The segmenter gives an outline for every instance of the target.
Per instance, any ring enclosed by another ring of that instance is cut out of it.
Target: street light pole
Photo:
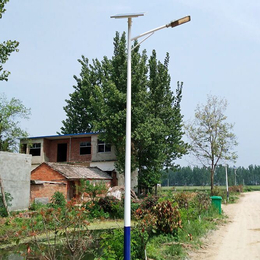
[[[235,180],[235,187],[237,185],[236,182],[236,166],[234,166],[234,170]]]
[[[127,97],[126,120],[126,136],[125,159],[125,189],[124,212],[124,260],[131,260],[131,50],[132,52],[131,45],[131,41],[137,40],[139,38],[147,35],[149,36],[138,44],[139,45],[154,33],[154,32],[162,29],[171,27],[172,28],[182,24],[190,21],[190,16],[185,17],[171,22],[170,23],[154,29],[139,35],[131,39],[131,35],[132,19],[140,16],[144,16],[144,13],[136,13],[132,14],[122,14],[111,16],[110,18],[128,18],[128,26],[127,49]]]

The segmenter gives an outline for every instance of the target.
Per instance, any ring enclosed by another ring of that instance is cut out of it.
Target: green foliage
[[[184,189],[206,189],[209,184],[210,186],[210,176],[208,168],[204,167],[197,167],[199,166],[192,167],[189,166],[185,167],[180,167],[174,170],[164,171],[161,180],[162,186],[167,186],[169,180],[169,186],[190,186]],[[255,185],[260,183],[260,166],[255,165],[251,165],[247,167],[238,167],[236,170],[236,175],[233,167],[227,167],[228,179],[229,186],[234,186],[251,185],[256,188],[253,189],[259,190],[259,188]],[[226,186],[226,173],[225,166],[221,165],[218,165],[215,170],[214,177],[214,181],[215,185],[222,186]],[[197,187],[199,186],[205,186],[203,187]]]
[[[101,182],[97,182],[93,183],[88,180],[84,180],[82,178],[80,182],[79,191],[82,193],[87,193],[87,195],[91,197],[92,201],[94,201],[96,199],[97,195],[106,194],[107,190],[105,183]]]
[[[122,229],[115,229],[110,232],[106,232],[102,234],[100,238],[101,238],[100,242],[101,256],[95,259],[102,260],[120,260],[124,259],[123,253],[124,251],[124,243],[121,242],[124,241],[124,234]]]
[[[219,196],[224,197],[224,195],[226,191],[225,191],[219,187],[218,186],[214,186],[214,187],[211,193],[213,197],[214,196]]]
[[[154,50],[148,59],[145,49],[141,54],[138,47],[132,51],[132,151],[131,161],[132,170],[139,169],[139,190],[149,191],[156,184],[160,181],[163,166],[170,167],[174,165],[173,161],[177,158],[181,157],[186,151],[187,146],[182,140],[183,133],[182,128],[182,117],[180,109],[180,104],[182,97],[182,84],[177,83],[177,88],[175,94],[171,91],[170,82],[170,76],[168,71],[169,57],[167,53],[164,62],[157,61],[156,53]],[[126,112],[126,86],[127,58],[126,37],[124,32],[121,36],[117,32],[114,41],[114,54],[111,59],[104,57],[102,61],[93,60],[91,65],[88,59],[84,57],[79,61],[82,67],[80,77],[75,77],[77,83],[64,109],[68,118],[62,122],[64,126],[60,129],[63,134],[88,132],[93,131],[99,132],[99,138],[107,143],[114,144],[117,157],[117,169],[120,173],[124,173],[125,153],[125,134]]]
[[[66,200],[64,194],[58,191],[57,190],[51,198],[51,201],[50,206],[55,207],[64,207],[66,204]]]
[[[6,11],[5,6],[5,4],[9,2],[9,0],[0,0],[0,20],[2,18],[2,14]]]
[[[47,206],[48,205],[38,202],[34,202],[30,205],[29,210],[33,211],[37,211],[43,208],[46,208]]]
[[[100,246],[101,252],[97,254],[100,255],[94,259],[102,260],[124,260],[124,243],[121,241],[124,241],[124,234],[123,229],[115,229],[101,234]],[[131,229],[131,259],[139,260],[143,260],[145,255],[145,251],[149,236],[142,226],[138,225]]]
[[[110,218],[121,219],[124,217],[124,208],[122,202],[117,199],[114,197],[107,196],[103,198],[100,198],[98,203],[104,211],[105,213],[109,213]]]
[[[7,81],[10,73],[9,71],[3,71],[3,65],[8,59],[11,53],[18,50],[17,48],[20,42],[8,40],[1,43],[0,44],[0,81],[4,81],[3,80]],[[6,3],[10,1],[8,0],[0,0],[0,19],[2,18],[2,14],[6,11],[5,6]]]
[[[90,220],[97,219],[108,219],[110,215],[109,213],[104,211],[102,207],[99,205],[98,201],[91,201],[84,203],[84,207],[88,212],[88,217]]]
[[[3,217],[7,217],[8,215],[6,208],[4,206],[2,195],[2,193],[0,193],[0,216]],[[12,202],[13,198],[10,193],[5,192],[5,196],[6,202],[8,207],[12,206],[11,200]]]
[[[0,95],[0,151],[10,151],[8,152],[18,151],[17,144],[18,138],[26,138],[28,135],[26,131],[22,130],[19,126],[19,120],[23,118],[27,120],[30,113],[30,110],[25,107],[19,99],[12,98],[9,102],[4,95]]]
[[[185,259],[185,253],[183,248],[180,244],[176,243],[176,239],[174,236],[167,234],[160,234],[160,235],[152,237],[147,246],[147,250],[149,258],[150,259],[158,260],[162,260]]]

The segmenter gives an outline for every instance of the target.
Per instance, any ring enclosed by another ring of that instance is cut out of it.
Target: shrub
[[[46,206],[48,205],[38,202],[34,202],[30,205],[29,210],[33,211],[37,211],[41,209],[42,208],[48,207]]]
[[[190,197],[190,193],[184,192],[180,192],[176,194],[175,193],[174,200],[177,204],[178,204],[179,208],[183,208],[188,209],[189,205]]]
[[[237,186],[233,186],[229,187],[229,192],[239,193],[243,192],[243,186],[241,185],[235,185]]]
[[[195,198],[194,197],[195,207],[197,208],[199,215],[204,211],[209,209],[209,208],[211,204],[211,199],[209,195],[205,192],[198,192]]]
[[[109,213],[110,217],[113,218],[123,218],[124,216],[124,209],[122,203],[117,199],[115,197],[107,196],[107,197],[99,199],[98,203],[104,211],[105,213]]]
[[[39,253],[46,259],[82,259],[87,251],[91,248],[93,242],[93,238],[87,228],[89,223],[86,219],[86,212],[84,208],[74,206],[74,202],[69,202],[62,208],[44,208],[38,213],[37,218],[32,219],[30,227],[22,230],[32,237],[33,247],[30,248],[31,251],[30,256],[38,255]],[[40,243],[43,239],[46,243]]]
[[[224,194],[223,190],[221,190],[218,186],[214,186],[212,192],[212,196],[222,196],[222,198]]]
[[[124,260],[124,243],[121,242],[124,241],[124,233],[123,229],[115,229],[109,232],[104,232],[100,237],[100,248],[99,257],[94,259],[105,260]],[[148,239],[148,235],[139,226],[135,226],[137,227],[131,229],[131,259],[139,260],[143,260],[145,255],[145,250]]]
[[[172,234],[175,236],[179,235],[178,234],[178,228],[182,228],[181,221],[181,216],[178,210],[178,206],[173,206],[171,202],[167,200],[157,204],[153,209],[152,211],[155,216],[156,216],[157,220],[156,226],[158,231],[167,234]]]
[[[60,207],[64,207],[66,204],[66,200],[64,194],[58,191],[56,191],[52,197],[51,200],[51,204],[49,205],[56,207],[56,206]]]
[[[100,219],[107,218],[105,219],[109,218],[109,214],[108,212],[104,212],[103,208],[101,207],[97,201],[90,201],[84,204],[84,208],[88,211],[88,218],[92,220],[102,218]]]
[[[144,198],[140,206],[141,209],[146,210],[147,208],[147,210],[151,209],[155,206],[156,206],[157,203],[159,198],[156,196],[148,195],[148,196]]]
[[[97,195],[99,195],[106,194],[107,190],[106,184],[102,182],[100,183],[92,183],[88,180],[81,180],[80,182],[79,191],[82,193],[87,193],[93,201],[96,199]]]

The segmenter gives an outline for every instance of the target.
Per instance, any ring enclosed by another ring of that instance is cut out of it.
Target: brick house
[[[50,202],[51,198],[56,191],[62,192],[67,200],[74,198],[78,199],[81,194],[78,191],[78,187],[80,184],[80,180],[89,180],[96,183],[101,182],[105,183],[107,187],[111,186],[112,177],[105,172],[102,171],[96,167],[87,167],[82,165],[78,165],[64,164],[52,162],[44,162],[34,169],[31,173],[31,181],[30,200],[31,202],[36,201],[45,202],[43,203]]]
[[[47,163],[51,162],[58,163],[79,165],[87,167],[96,167],[105,172],[111,177],[111,186],[124,185],[124,175],[116,172],[115,166],[116,158],[115,147],[100,140],[97,133],[82,133],[80,134],[76,134],[56,135],[46,136],[30,137],[20,141],[21,151],[23,153],[32,155],[32,171],[37,167],[43,163]],[[131,186],[133,190],[137,185],[137,171],[132,173]]]

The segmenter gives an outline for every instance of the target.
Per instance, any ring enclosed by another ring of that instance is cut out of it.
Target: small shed
[[[41,164],[31,172],[31,181],[30,202],[37,202],[48,203],[56,191],[62,192],[67,200],[71,200],[73,198],[79,198],[79,193],[77,189],[81,179],[88,180],[96,182],[103,182],[109,187],[111,186],[112,178],[109,174],[103,171],[96,167],[86,167],[88,166],[70,164],[49,162],[45,162]]]

